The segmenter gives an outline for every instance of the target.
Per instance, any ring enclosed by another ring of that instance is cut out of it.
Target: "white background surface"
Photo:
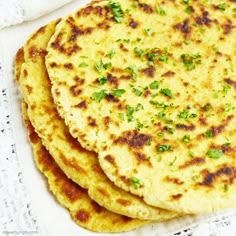
[[[20,105],[21,97],[13,77],[13,64],[16,51],[24,44],[29,35],[37,29],[50,21],[74,11],[79,7],[90,1],[77,0],[50,14],[33,21],[0,30],[0,126],[0,211],[0,235],[6,235],[3,231],[15,231],[8,235],[27,235],[23,232],[35,231],[39,231],[30,235],[53,236],[93,236],[98,234],[85,230],[75,224],[66,210],[58,205],[56,201],[48,191],[46,182],[34,165],[31,150],[27,140],[26,130],[24,129],[20,111]],[[167,236],[171,235],[218,236],[236,236],[236,209],[232,209],[213,215],[193,217],[189,217],[179,220],[174,220],[167,223],[150,224],[138,230],[127,233],[114,234],[118,236]],[[1,94],[3,89],[6,89],[6,95]],[[24,215],[26,211],[28,207],[28,216]],[[2,128],[8,131],[1,133]],[[173,234],[179,231],[181,231],[181,234]],[[12,198],[12,205],[9,203]]]

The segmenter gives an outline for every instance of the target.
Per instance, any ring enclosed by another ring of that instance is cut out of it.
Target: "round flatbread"
[[[61,205],[68,209],[74,221],[79,225],[83,227],[92,231],[99,232],[120,232],[129,231],[137,228],[142,226],[148,222],[140,220],[131,218],[117,214],[111,212],[104,208],[100,206],[88,196],[87,190],[82,188],[69,179],[67,177],[62,171],[56,163],[53,158],[45,148],[42,143],[29,120],[27,113],[27,106],[24,102],[22,106],[22,111],[25,125],[28,130],[29,141],[30,141],[34,155],[34,160],[37,167],[47,179],[48,187]]]
[[[147,220],[163,221],[178,216],[179,214],[147,205],[142,199],[124,191],[116,187],[106,176],[100,167],[97,156],[94,152],[90,152],[82,148],[78,142],[70,134],[64,122],[58,115],[51,93],[51,85],[49,80],[44,62],[44,58],[46,54],[46,46],[48,41],[53,33],[58,22],[53,22],[41,28],[29,38],[24,48],[25,62],[22,66],[20,81],[19,82],[23,96],[28,105],[28,114],[31,121],[43,143],[65,174],[75,182],[84,188],[88,189],[89,196],[102,206],[114,212],[131,217]]]
[[[72,135],[79,140],[83,147],[98,152],[100,164],[108,177],[119,187],[143,198],[150,205],[187,213],[208,212],[236,205],[236,185],[235,181],[236,171],[236,146],[235,90],[236,84],[236,36],[235,1],[220,2],[178,1],[116,1],[104,1],[78,11],[64,20],[57,29],[49,44],[46,62],[51,82],[54,100]]]

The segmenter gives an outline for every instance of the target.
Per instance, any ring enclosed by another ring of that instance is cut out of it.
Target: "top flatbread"
[[[101,165],[108,177],[121,188],[143,197],[148,204],[189,213],[207,212],[236,205],[236,182],[236,137],[235,98],[236,76],[236,46],[235,1],[210,1],[120,1],[115,2],[107,1],[85,8],[70,16],[58,27],[48,46],[47,67],[52,84],[52,92],[59,111],[69,127],[72,135],[78,139],[86,149],[98,151]]]
[[[24,48],[24,54],[25,62],[22,66],[21,70],[22,72],[19,82],[23,96],[28,105],[28,115],[36,131],[42,140],[43,143],[65,174],[75,182],[84,188],[88,189],[89,196],[99,204],[114,212],[134,218],[145,219],[160,221],[169,219],[178,216],[179,213],[164,210],[147,205],[142,199],[124,191],[116,187],[106,176],[100,167],[96,153],[85,150],[80,145],[70,134],[64,122],[58,115],[51,93],[51,85],[47,73],[45,65],[46,46],[52,34],[54,33],[56,25],[59,22],[54,21],[43,27],[42,27],[30,36]]]

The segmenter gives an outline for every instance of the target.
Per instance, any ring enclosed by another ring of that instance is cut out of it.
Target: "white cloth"
[[[0,0],[0,29],[9,26],[22,23],[24,21],[35,19],[52,11],[74,0]]]

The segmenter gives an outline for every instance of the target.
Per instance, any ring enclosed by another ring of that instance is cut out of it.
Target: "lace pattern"
[[[24,19],[24,14],[23,1],[21,0],[4,0],[0,1],[0,29],[4,27],[16,24],[22,23]]]

